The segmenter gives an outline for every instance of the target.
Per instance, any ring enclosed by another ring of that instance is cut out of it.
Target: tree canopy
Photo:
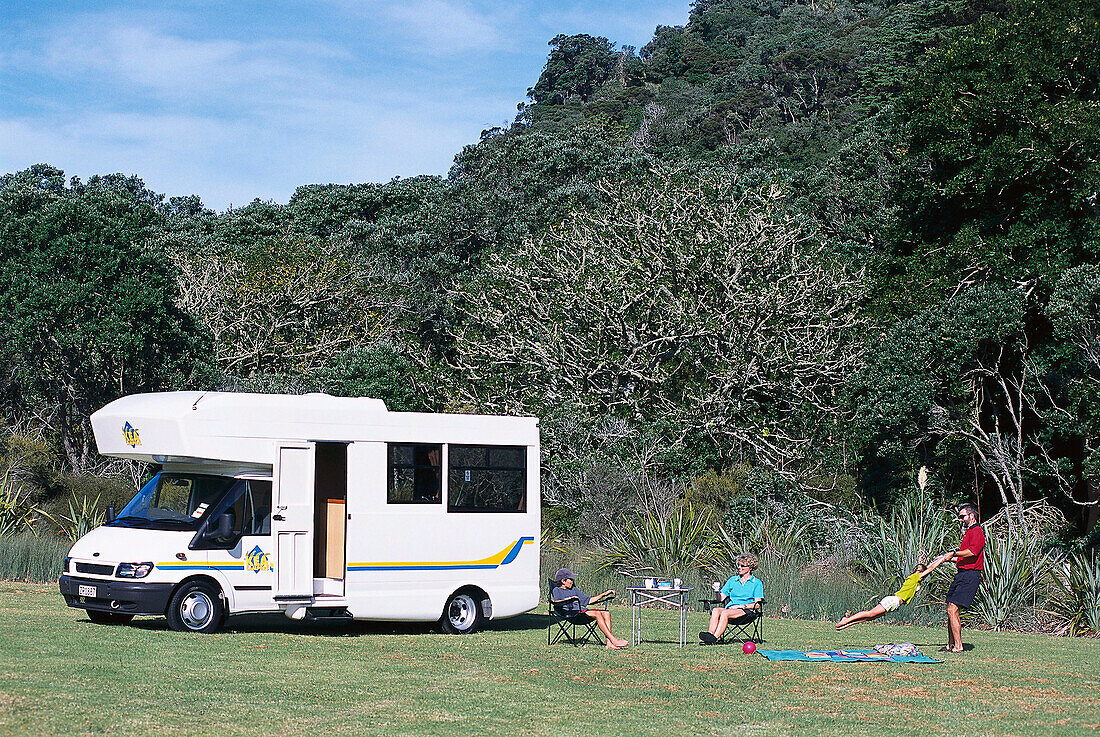
[[[447,177],[421,176],[381,183],[304,185],[284,204],[261,202],[215,214],[193,196],[162,198],[133,177],[110,175],[79,182],[44,164],[0,178],[0,396],[10,432],[39,425],[58,441],[72,467],[88,462],[87,413],[122,392],[194,387],[371,394],[397,409],[524,412],[542,417],[550,498],[580,514],[593,487],[622,498],[632,473],[724,479],[810,493],[818,504],[889,504],[919,487],[994,509],[1018,501],[1049,500],[1084,532],[1098,522],[1100,484],[1100,7],[1096,0],[833,0],[695,0],[683,25],[661,26],[640,50],[587,34],[558,35],[513,124],[488,130],[457,154]]]

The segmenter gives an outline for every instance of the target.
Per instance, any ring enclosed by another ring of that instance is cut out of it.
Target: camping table
[[[686,644],[687,636],[685,594],[693,590],[691,587],[685,588],[677,588],[663,587],[656,588],[636,587],[627,587],[631,597],[632,619],[632,645],[637,645],[642,641],[641,624],[641,610],[644,605],[649,604],[663,605],[678,610],[679,616],[679,644],[681,648]]]

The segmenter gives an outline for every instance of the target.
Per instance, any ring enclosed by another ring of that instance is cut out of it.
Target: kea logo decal
[[[245,570],[257,571],[269,571],[273,570],[270,564],[268,555],[257,545],[247,553]]]
[[[129,422],[125,422],[123,429],[124,441],[133,448],[141,445],[139,430],[131,426]]]

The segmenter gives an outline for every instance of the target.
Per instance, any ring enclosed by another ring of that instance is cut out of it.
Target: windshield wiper
[[[149,518],[145,517],[128,515],[128,516],[116,518],[111,524],[117,524],[124,526],[148,528],[161,526],[188,529],[193,529],[197,527],[198,521],[189,519],[185,520],[168,518]]]
[[[120,517],[116,517],[110,524],[120,524],[124,526],[146,526],[153,521],[148,518],[131,515]]]
[[[198,520],[183,520],[168,518],[161,518],[149,520],[150,524],[157,525],[165,525],[185,528],[190,529],[196,528],[198,524]]]

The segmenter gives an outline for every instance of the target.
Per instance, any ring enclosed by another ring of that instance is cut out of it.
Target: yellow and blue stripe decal
[[[522,550],[523,546],[534,542],[534,537],[522,537],[507,546],[495,555],[479,560],[469,561],[423,562],[360,562],[350,563],[347,567],[347,571],[428,571],[451,570],[492,569],[512,563]]]
[[[267,571],[273,571],[274,569],[270,562],[269,556],[258,545],[246,553],[243,561],[216,561],[203,563],[191,562],[164,561],[156,563],[156,567],[162,570],[217,570],[234,571],[238,570]]]
[[[163,570],[244,570],[245,566],[244,562],[227,561],[223,562],[213,562],[205,563],[165,561],[156,563],[157,568]]]

